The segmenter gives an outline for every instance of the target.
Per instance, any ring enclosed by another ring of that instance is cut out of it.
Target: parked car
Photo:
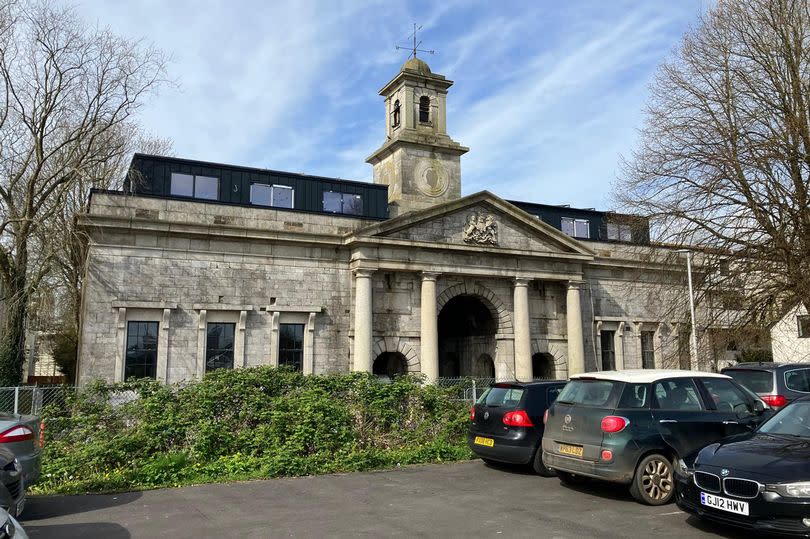
[[[543,464],[540,443],[544,432],[543,416],[548,407],[555,399],[562,388],[566,385],[565,381],[541,381],[526,383],[519,382],[499,383],[485,391],[471,409],[468,444],[472,451],[486,462],[497,462],[530,465],[534,472],[544,476],[555,475]]]
[[[0,507],[0,539],[28,539],[28,536],[18,521],[5,510]]]
[[[23,471],[20,462],[8,448],[0,446],[0,508],[6,511],[11,515],[15,517],[19,516],[22,512],[26,501],[26,487],[23,477]]]
[[[727,375],[677,370],[625,370],[574,375],[548,411],[542,444],[544,465],[556,471],[562,482],[573,482],[584,476],[629,485],[631,494],[642,503],[658,505],[670,502],[674,495],[673,465],[682,461],[691,462],[698,451],[707,445],[729,436],[751,431],[770,415],[766,406]]]
[[[38,479],[40,472],[41,451],[44,440],[44,427],[38,417],[31,415],[17,415],[0,412],[0,447],[4,447],[10,450],[18,460],[22,468],[23,479],[26,486],[30,485]]]
[[[754,433],[707,446],[699,452],[692,469],[680,468],[676,474],[677,505],[683,510],[699,517],[737,527],[759,531],[810,537],[810,398],[803,398],[786,406],[767,421]]]
[[[743,363],[723,369],[722,373],[729,375],[742,385],[754,392],[773,409],[777,410],[794,400],[805,396],[810,395],[810,364],[804,363],[788,363],[758,362],[756,363]]]

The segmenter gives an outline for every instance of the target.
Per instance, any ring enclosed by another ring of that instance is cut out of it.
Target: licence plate
[[[578,457],[583,457],[583,447],[564,444],[559,444],[559,452],[562,454],[570,455]]]
[[[749,506],[747,502],[740,501],[708,494],[704,492],[701,492],[701,504],[705,506],[736,514],[747,516],[749,515]]]
[[[490,438],[482,437],[478,436],[474,438],[474,443],[478,445],[481,445],[489,447],[493,447],[494,445],[494,440]]]

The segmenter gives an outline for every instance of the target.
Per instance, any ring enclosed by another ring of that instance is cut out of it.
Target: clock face
[[[447,190],[448,184],[448,174],[442,163],[436,159],[424,159],[419,162],[415,170],[414,177],[417,187],[423,194],[433,197],[441,196]]]

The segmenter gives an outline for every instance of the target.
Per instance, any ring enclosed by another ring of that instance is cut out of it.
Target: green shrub
[[[47,440],[43,455],[41,480],[33,488],[34,493],[72,493],[126,490],[231,480],[367,470],[409,464],[464,459],[471,456],[465,442],[467,406],[452,398],[452,390],[423,385],[419,378],[401,376],[384,385],[368,374],[305,376],[284,368],[259,367],[247,369],[214,371],[202,380],[180,387],[144,380],[119,384],[92,383],[75,395],[69,396],[61,406],[48,408],[45,413]]]

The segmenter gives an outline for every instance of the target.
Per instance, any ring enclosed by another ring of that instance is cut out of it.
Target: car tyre
[[[543,477],[552,477],[556,475],[556,472],[545,465],[542,458],[542,454],[543,452],[541,447],[538,447],[531,462],[531,468],[534,473]]]
[[[637,466],[633,480],[630,487],[630,493],[636,500],[644,504],[654,506],[663,505],[671,502],[675,493],[673,464],[670,459],[661,454],[651,454],[642,459]]]

